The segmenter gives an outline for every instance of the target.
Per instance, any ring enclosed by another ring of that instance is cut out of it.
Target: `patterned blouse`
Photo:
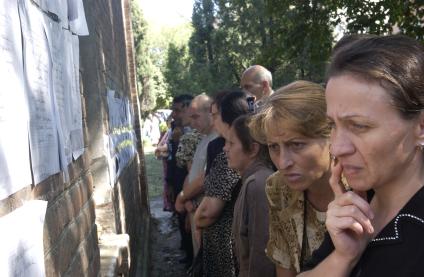
[[[266,192],[268,200],[270,217],[269,218],[269,229],[270,235],[266,251],[269,258],[277,265],[284,268],[294,270],[299,273],[304,262],[310,258],[313,251],[317,249],[322,243],[326,231],[325,224],[325,212],[320,212],[314,209],[308,201],[305,204],[304,193],[299,191],[292,191],[284,182],[282,176],[278,171],[268,178],[266,186]],[[305,220],[307,228],[303,228]],[[306,229],[306,237],[304,235],[304,229]],[[306,216],[303,215],[306,209]],[[302,241],[307,237],[306,241]]]
[[[202,237],[203,239],[203,277],[236,277],[236,264],[233,249],[234,243],[231,230],[233,217],[234,205],[237,198],[237,193],[241,183],[240,176],[233,170],[228,167],[227,158],[222,150],[216,157],[213,162],[209,173],[205,178],[204,184],[205,188],[205,196],[212,197],[225,201],[225,205],[218,219],[211,225],[203,229]]]
[[[193,130],[189,132],[184,134],[180,139],[176,155],[176,158],[177,166],[181,168],[186,168],[188,163],[192,161],[197,145],[201,139],[203,135],[196,130],[194,128]]]

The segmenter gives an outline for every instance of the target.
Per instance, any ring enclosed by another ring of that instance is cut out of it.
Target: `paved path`
[[[150,204],[152,219],[151,218],[150,236],[151,252],[150,263],[151,267],[148,276],[155,277],[165,277],[169,276],[176,277],[183,277],[187,276],[185,272],[184,265],[179,263],[179,259],[183,258],[183,252],[179,250],[180,244],[180,236],[178,230],[178,225],[176,217],[172,217],[172,213],[163,211],[162,199],[160,196],[151,199]]]

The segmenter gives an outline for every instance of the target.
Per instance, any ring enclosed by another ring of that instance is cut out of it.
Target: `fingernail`
[[[374,229],[370,220],[368,220],[370,219],[366,220],[366,225],[368,226],[367,230],[369,234],[370,232],[370,234],[374,232]]]

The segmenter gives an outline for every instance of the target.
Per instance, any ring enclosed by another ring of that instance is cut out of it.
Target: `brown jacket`
[[[235,253],[240,271],[239,276],[244,277],[254,277],[275,276],[275,266],[267,257],[265,251],[268,239],[268,207],[265,189],[266,179],[274,172],[269,168],[259,162],[254,162],[245,172],[242,177],[243,184],[235,204],[232,230],[235,242]]]

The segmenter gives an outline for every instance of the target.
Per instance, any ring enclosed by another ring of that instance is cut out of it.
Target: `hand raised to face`
[[[360,195],[353,191],[347,191],[341,182],[342,170],[342,166],[334,159],[331,167],[332,173],[330,179],[330,185],[335,195],[335,200],[329,204],[327,213],[326,226],[335,247],[335,251],[343,257],[349,260],[355,260],[359,258],[374,233],[374,228],[371,222],[374,216],[373,212],[368,202]]]

